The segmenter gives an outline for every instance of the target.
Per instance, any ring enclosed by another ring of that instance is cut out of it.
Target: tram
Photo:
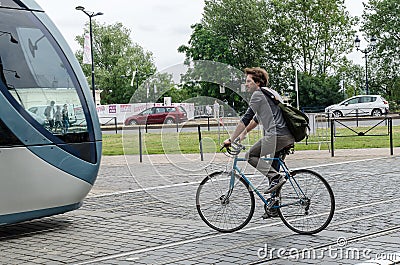
[[[84,75],[73,53],[56,27],[38,4],[31,0],[2,0],[0,4],[0,224],[4,225],[62,213],[79,208],[95,182],[99,168],[101,156],[101,132],[94,102]]]

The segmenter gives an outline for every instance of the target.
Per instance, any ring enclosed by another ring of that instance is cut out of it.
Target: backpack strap
[[[277,99],[276,99],[275,95],[266,89],[262,88],[260,88],[260,89],[264,95],[268,98],[269,98],[277,105],[281,102]]]

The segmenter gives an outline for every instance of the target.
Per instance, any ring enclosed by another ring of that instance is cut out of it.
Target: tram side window
[[[0,24],[0,30],[11,34],[4,37],[0,37],[0,63],[2,67],[2,81],[7,87],[9,92],[14,98],[33,118],[32,122],[38,123],[46,129],[50,133],[64,140],[69,139],[64,136],[70,134],[82,133],[86,135],[88,131],[85,112],[78,94],[77,88],[78,84],[74,74],[67,62],[52,38],[42,29],[31,26],[30,21],[21,16],[11,16],[15,20],[15,27],[11,28],[12,23],[9,20],[9,28],[3,30]],[[10,36],[17,41],[11,41]],[[1,12],[7,13],[7,10]],[[54,102],[53,106],[50,105]]]
[[[63,50],[65,43],[58,43],[53,34],[52,24],[46,26],[33,13],[17,8],[4,8],[3,4],[0,4],[0,99],[8,101],[15,110],[11,115],[16,115],[21,123],[28,123],[33,127],[32,134],[43,136],[66,151],[89,162],[96,161],[96,150],[93,143],[94,136],[89,110],[85,96],[73,67],[68,60],[76,58],[67,58]],[[0,146],[22,145],[10,130],[9,118],[0,124]],[[20,132],[19,130],[14,133],[21,139],[20,134],[29,138],[29,132]],[[5,0],[6,5],[12,2]],[[3,114],[0,109],[0,119]]]

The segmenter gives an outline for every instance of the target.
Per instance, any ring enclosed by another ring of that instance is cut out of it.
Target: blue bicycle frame
[[[251,188],[258,196],[264,203],[264,204],[268,206],[275,196],[276,192],[271,193],[271,197],[266,199],[260,192],[242,172],[240,168],[238,167],[237,162],[247,162],[246,158],[241,158],[235,157],[233,164],[233,169],[231,173],[230,186],[230,192],[234,189],[235,177],[234,172],[236,171]],[[306,196],[295,179],[291,175],[285,163],[278,157],[274,158],[261,158],[267,161],[278,162],[278,166],[277,171],[279,172],[281,168],[285,173],[285,177],[290,183],[297,195],[300,200]],[[285,205],[275,205],[270,208],[281,208],[290,204]]]

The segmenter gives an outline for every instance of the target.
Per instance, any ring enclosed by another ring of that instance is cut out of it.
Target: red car
[[[187,120],[187,114],[183,107],[179,106],[176,107],[172,106],[160,106],[158,107],[153,107],[145,110],[138,114],[128,117],[125,121],[125,125],[134,125],[155,124],[170,124],[179,123]]]

